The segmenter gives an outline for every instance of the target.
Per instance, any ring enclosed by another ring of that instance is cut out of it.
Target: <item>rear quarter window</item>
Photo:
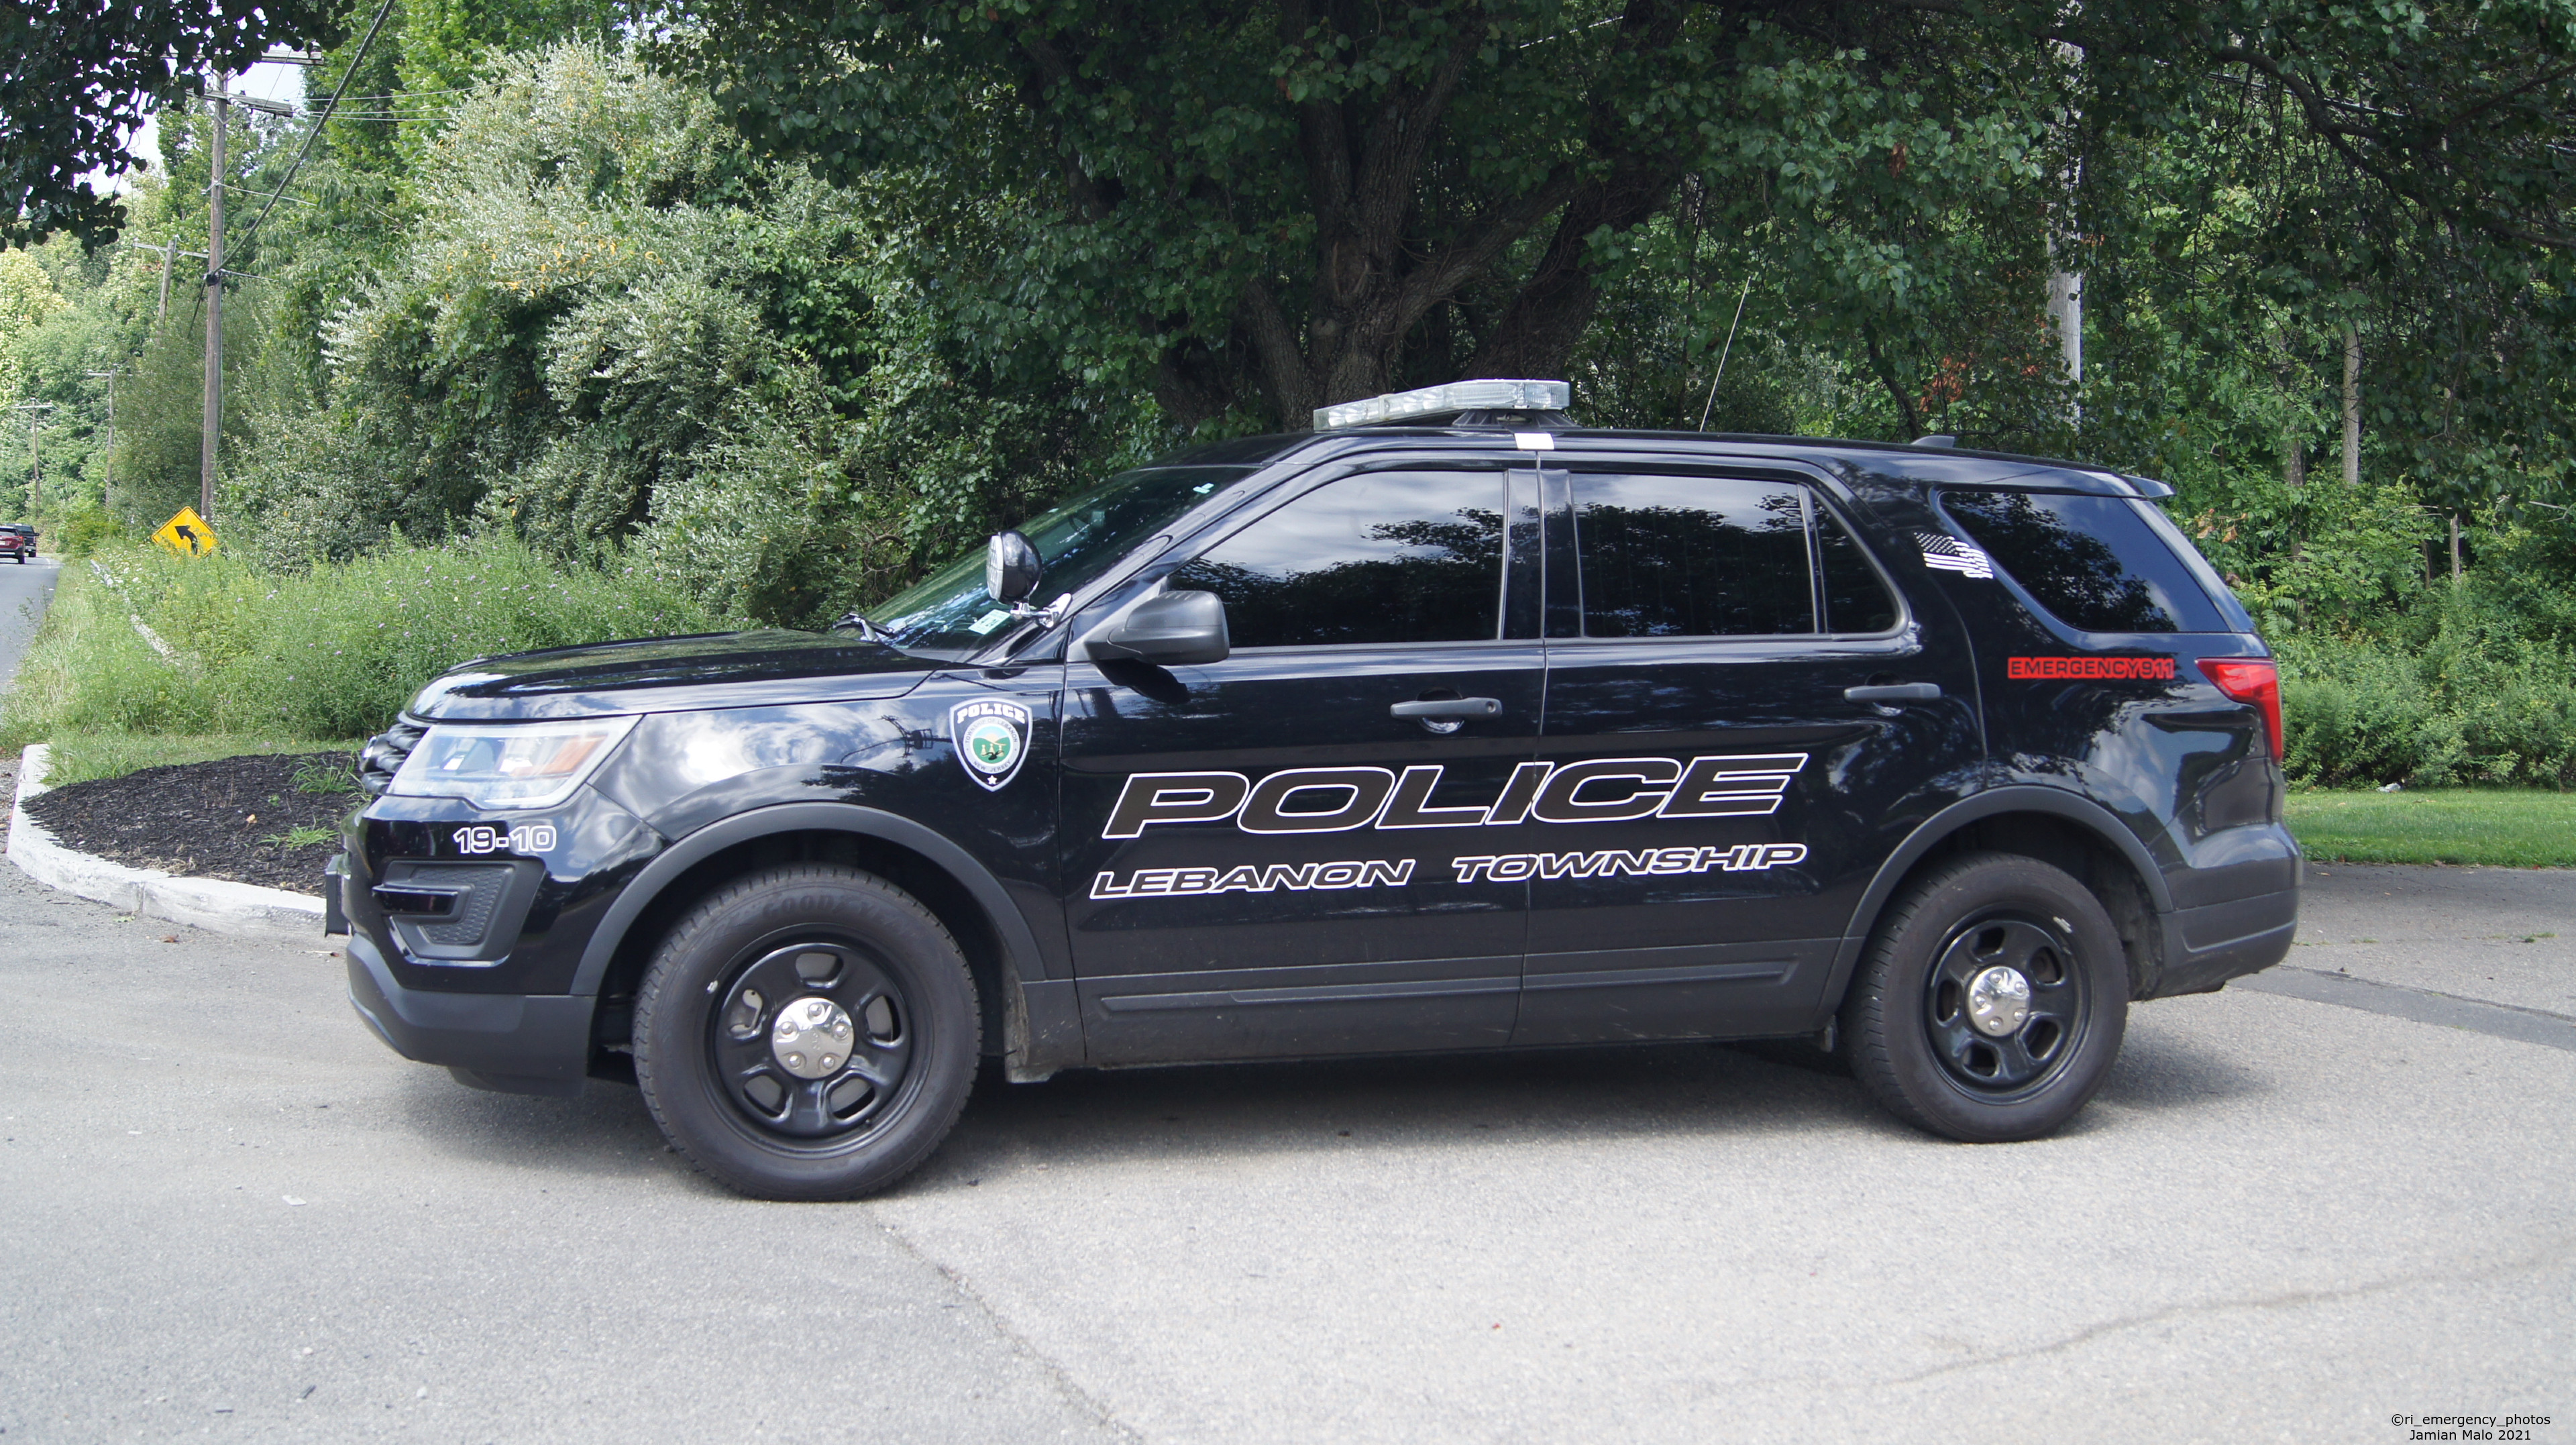
[[[2067,626],[2081,631],[2120,633],[2221,632],[2234,630],[2185,563],[2139,512],[2131,499],[2091,495],[1948,489],[1939,494],[1942,508],[2042,607]]]

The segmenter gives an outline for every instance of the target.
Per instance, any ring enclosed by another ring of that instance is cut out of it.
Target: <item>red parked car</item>
[[[33,527],[23,524],[0,524],[0,558],[12,558],[21,565],[37,552],[37,533]]]

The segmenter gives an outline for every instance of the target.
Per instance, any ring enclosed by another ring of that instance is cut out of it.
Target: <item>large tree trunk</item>
[[[1300,107],[1301,143],[1316,210],[1315,266],[1301,326],[1268,284],[1247,283],[1236,317],[1262,386],[1284,427],[1303,430],[1315,408],[1386,392],[1404,344],[1428,315],[1494,266],[1514,243],[1554,216],[1557,224],[1546,251],[1464,368],[1465,376],[1561,376],[1596,307],[1597,293],[1586,261],[1588,238],[1604,226],[1627,230],[1663,206],[1684,169],[1673,153],[1641,154],[1622,149],[1623,118],[1603,110],[1592,118],[1592,154],[1610,161],[1607,173],[1586,178],[1573,163],[1561,165],[1528,193],[1497,206],[1427,255],[1409,232],[1425,160],[1483,35],[1464,26],[1442,62],[1420,86],[1395,90],[1373,109],[1317,100]],[[1680,7],[1665,0],[1632,0],[1620,20],[1620,45],[1649,50],[1670,45],[1683,19]],[[1298,0],[1282,7],[1282,37],[1299,44],[1313,24],[1310,10]]]

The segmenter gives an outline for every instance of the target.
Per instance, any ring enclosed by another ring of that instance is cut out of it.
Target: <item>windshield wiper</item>
[[[896,645],[888,634],[858,612],[854,610],[845,613],[829,626],[828,631],[853,630],[859,632],[864,640],[889,646]]]

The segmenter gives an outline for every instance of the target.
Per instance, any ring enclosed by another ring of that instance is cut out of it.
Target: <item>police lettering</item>
[[[1624,874],[1636,876],[1669,875],[1721,870],[1730,872],[1755,871],[1796,864],[1808,855],[1804,845],[1792,843],[1748,843],[1729,848],[1688,847],[1636,850],[1598,850],[1587,853],[1543,853],[1453,857],[1457,882],[1610,877]]]
[[[1281,770],[1254,781],[1231,771],[1131,774],[1127,779],[1101,836],[1132,840],[1154,825],[1234,821],[1242,831],[1260,834],[1302,834],[1377,829],[1417,829],[1515,825],[1529,821],[1561,825],[1659,818],[1765,817],[1777,811],[1791,781],[1809,759],[1803,754],[1701,756],[1685,764],[1668,757],[1592,759],[1563,764],[1535,761],[1518,764],[1494,801],[1486,805],[1431,805],[1444,770],[1438,765],[1409,765],[1401,775],[1380,767],[1341,767]]]

